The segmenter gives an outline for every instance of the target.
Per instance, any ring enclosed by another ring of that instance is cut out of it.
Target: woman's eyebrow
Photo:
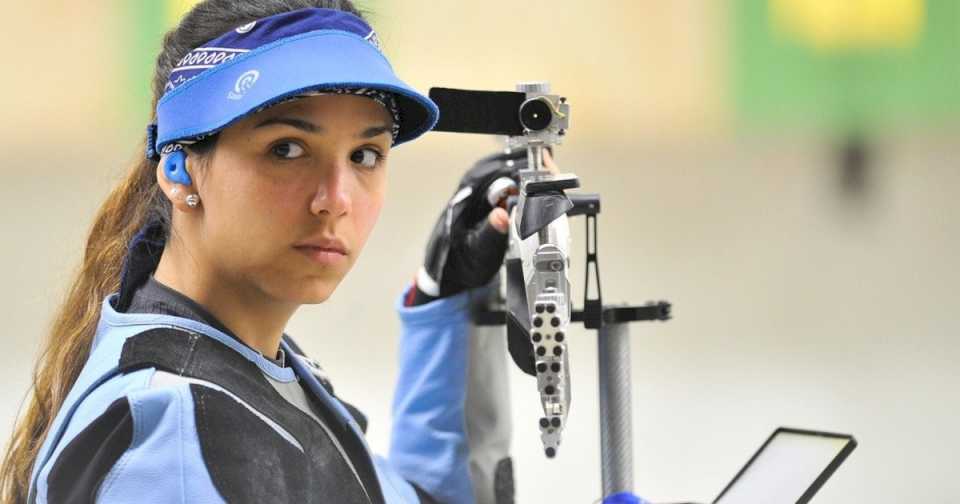
[[[275,117],[263,120],[253,128],[256,129],[273,125],[286,125],[311,133],[318,133],[323,132],[323,128],[306,120],[289,117]],[[387,125],[380,125],[368,128],[357,135],[357,137],[366,139],[373,138],[391,131],[391,127]]]
[[[358,137],[367,139],[375,137],[391,131],[390,126],[386,125],[381,125],[368,128],[358,135]]]
[[[288,117],[275,117],[266,119],[255,126],[254,129],[279,124],[286,125],[311,133],[321,132],[323,128],[308,121],[300,119]]]

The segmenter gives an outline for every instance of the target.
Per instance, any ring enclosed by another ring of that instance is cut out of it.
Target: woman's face
[[[386,156],[391,146],[391,117],[383,107],[369,98],[349,95],[319,95],[283,103],[246,118],[220,133],[217,145],[203,169],[196,189],[201,197],[199,238],[192,251],[200,250],[213,281],[242,295],[261,296],[295,304],[320,303],[329,297],[357,259],[377,219],[384,199],[386,182]],[[342,249],[340,254],[330,249]]]

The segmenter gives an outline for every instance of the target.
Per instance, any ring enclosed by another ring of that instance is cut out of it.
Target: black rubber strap
[[[431,88],[429,92],[430,97],[440,109],[440,118],[434,127],[434,131],[439,131],[517,136],[522,135],[524,130],[519,118],[520,107],[526,99],[526,94],[521,92],[498,92],[465,90],[445,88]]]

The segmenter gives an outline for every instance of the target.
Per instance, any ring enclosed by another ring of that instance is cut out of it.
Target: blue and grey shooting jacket
[[[401,295],[395,304],[401,320],[399,375],[393,400],[392,440],[387,458],[372,454],[364,440],[365,420],[360,412],[334,395],[314,360],[306,358],[288,335],[283,337],[279,359],[267,358],[247,346],[204,313],[161,309],[149,314],[117,310],[122,289],[104,299],[92,348],[83,369],[59,411],[33,466],[29,500],[36,503],[87,502],[124,503],[314,502],[331,503],[473,503],[474,499],[469,470],[464,413],[467,378],[470,292],[415,307],[404,307]]]

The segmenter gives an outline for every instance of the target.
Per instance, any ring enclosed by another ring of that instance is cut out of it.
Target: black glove
[[[526,167],[526,151],[522,150],[511,154],[497,154],[481,159],[462,178],[455,193],[437,220],[427,246],[424,263],[417,275],[416,287],[407,298],[407,305],[418,305],[440,297],[451,296],[468,289],[486,285],[498,271],[503,262],[508,240],[506,231],[507,219],[505,212],[491,215],[495,208],[487,199],[488,191],[497,180],[507,178],[517,182],[517,171]],[[491,222],[491,218],[503,224],[499,231]],[[503,187],[501,180],[496,187]]]

